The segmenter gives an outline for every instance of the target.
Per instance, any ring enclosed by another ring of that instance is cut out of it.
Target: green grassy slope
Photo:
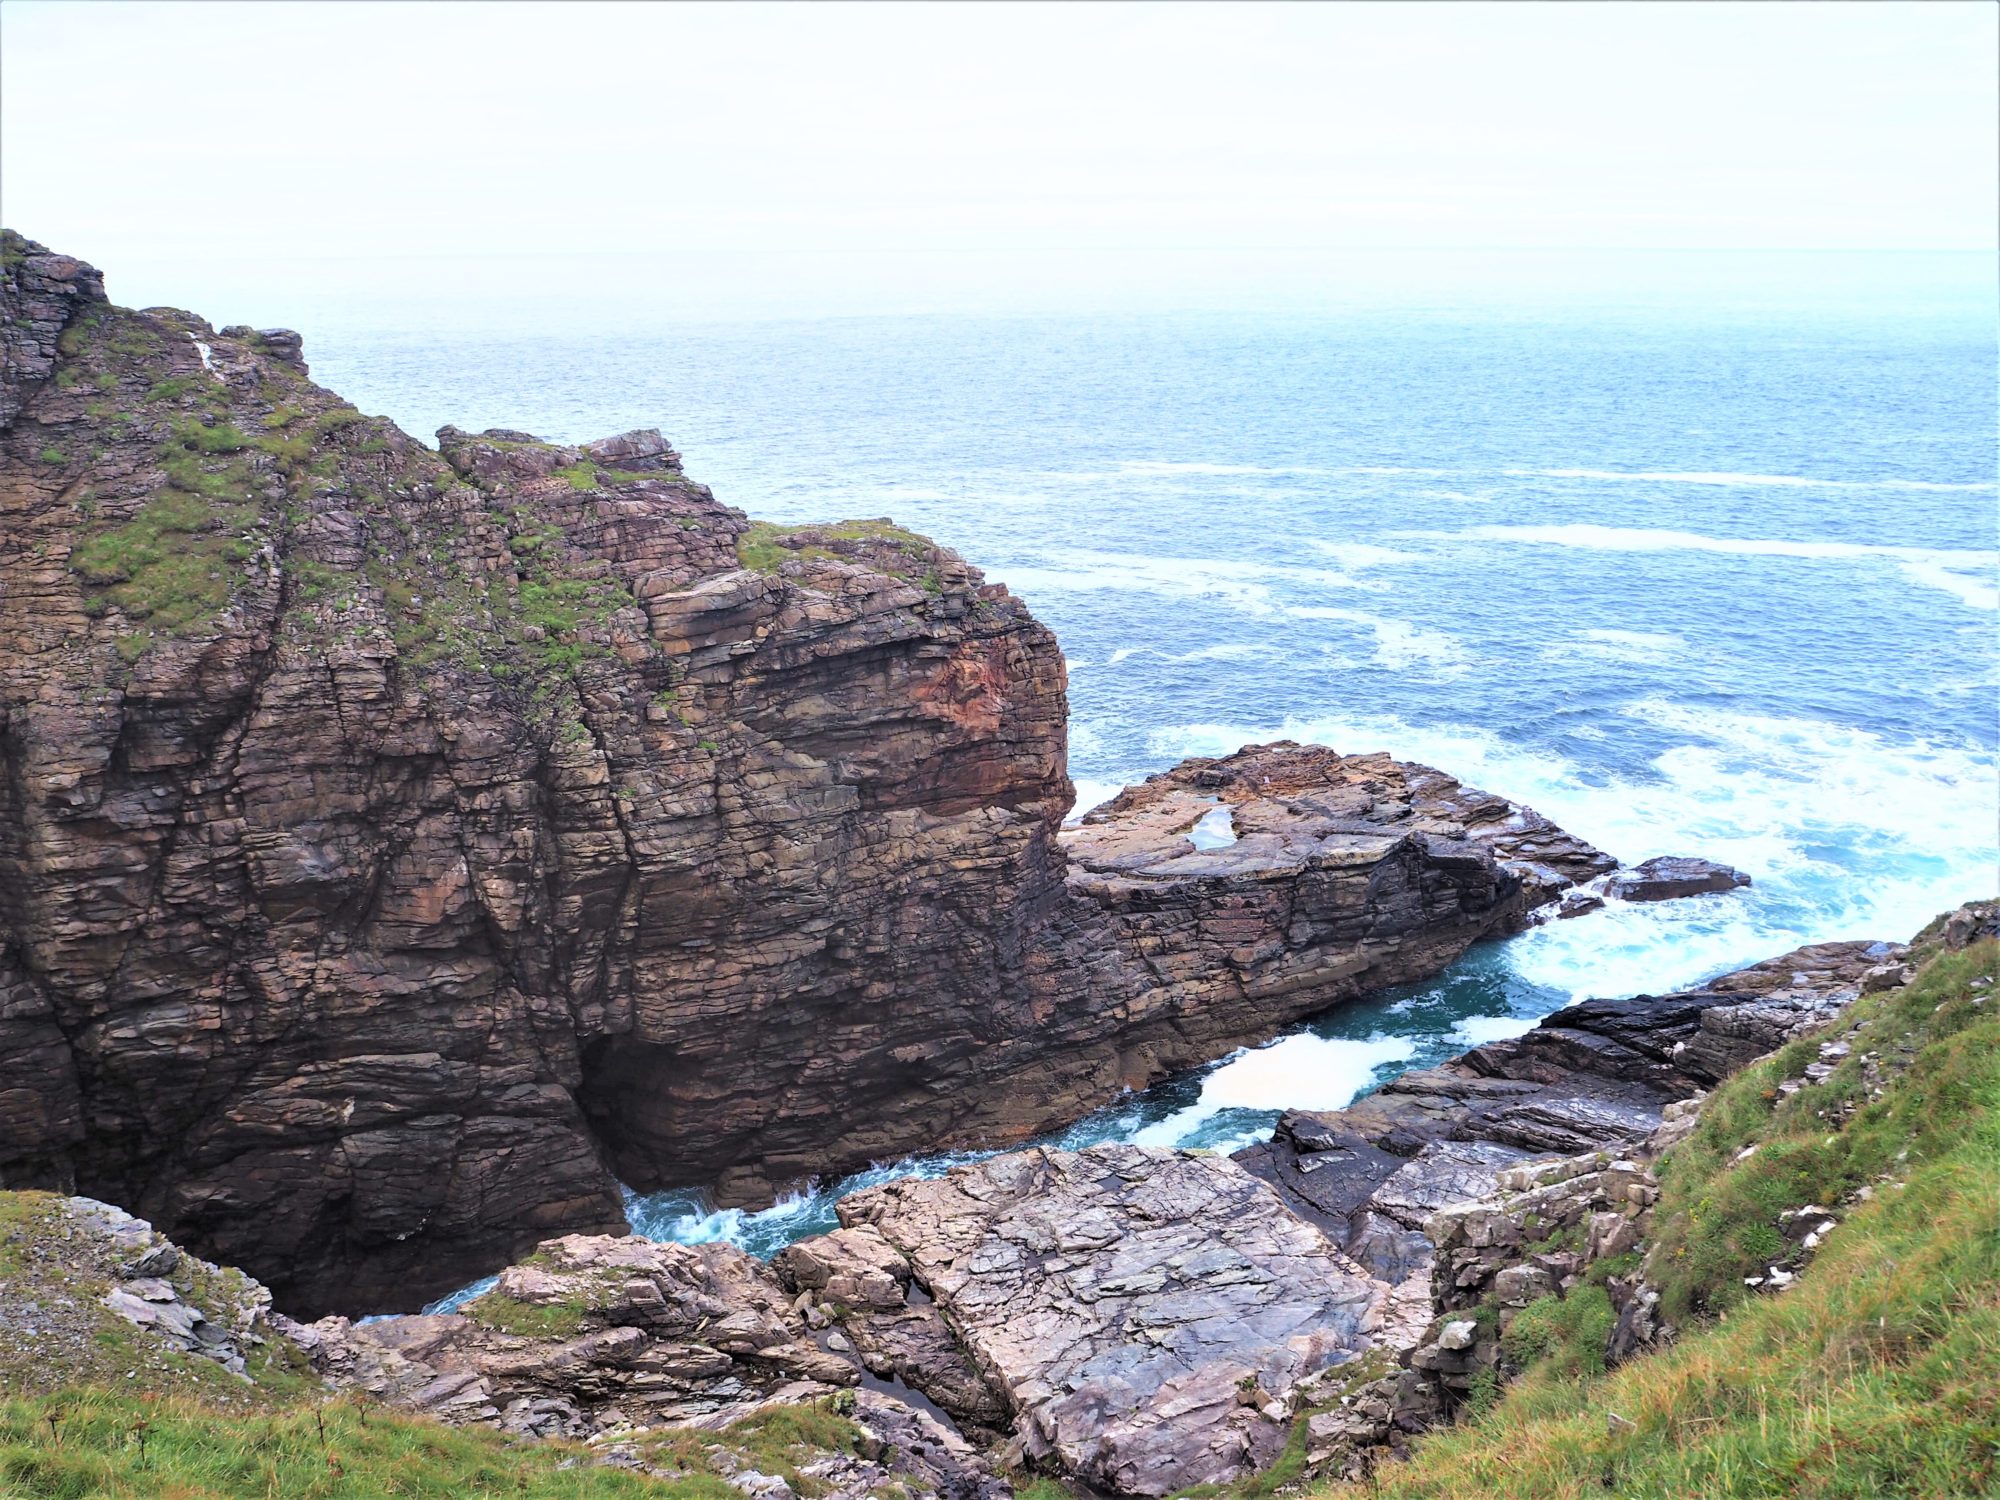
[[[682,1429],[641,1434],[629,1446],[657,1472],[649,1475],[601,1465],[588,1445],[517,1438],[480,1426],[457,1428],[350,1399],[330,1400],[319,1390],[249,1411],[220,1407],[209,1399],[131,1389],[122,1383],[0,1401],[0,1496],[55,1500],[484,1500],[743,1500],[723,1478],[725,1452],[731,1465],[785,1477],[802,1497],[825,1488],[800,1467],[830,1454],[855,1452],[859,1428],[830,1407],[810,1405],[771,1410],[715,1432]],[[894,1483],[884,1489],[888,1500],[898,1500]]]

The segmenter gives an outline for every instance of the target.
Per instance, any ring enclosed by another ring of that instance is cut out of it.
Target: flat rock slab
[[[849,1229],[866,1226],[904,1255],[981,1374],[1005,1396],[1024,1458],[1053,1459],[1089,1485],[1119,1493],[1157,1497],[1198,1483],[1229,1483],[1259,1470],[1282,1451],[1290,1423],[1285,1397],[1299,1380],[1366,1347],[1383,1311],[1385,1286],[1347,1271],[1324,1234],[1289,1211],[1273,1190],[1225,1158],[1113,1144],[1073,1153],[1038,1148],[955,1169],[940,1180],[900,1180],[845,1198],[838,1209]]]
[[[1533,810],[1464,784],[1439,770],[1379,753],[1343,755],[1324,746],[1283,742],[1248,746],[1222,759],[1193,758],[1129,788],[1064,833],[1065,848],[1076,865],[1094,875],[1153,881],[1203,877],[1277,878],[1310,864],[1333,868],[1374,865],[1403,839],[1421,837],[1435,858],[1471,861],[1485,852],[1522,879],[1527,909],[1543,904],[1562,888],[1610,872],[1617,860],[1567,833]],[[1217,819],[1226,817],[1227,835],[1217,839]]]

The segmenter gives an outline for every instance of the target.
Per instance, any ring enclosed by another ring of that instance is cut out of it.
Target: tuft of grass
[[[207,426],[196,420],[181,420],[173,425],[173,439],[190,452],[204,454],[231,454],[240,452],[250,445],[250,439],[232,423],[225,420]]]
[[[1420,1440],[1409,1462],[1382,1466],[1367,1486],[1324,1486],[1324,1497],[1814,1496],[1972,1496],[2000,1491],[2000,1014],[1994,995],[2000,948],[1990,941],[1932,960],[1907,989],[1869,997],[1851,1007],[1853,1057],[1826,1082],[1784,1098],[1774,1086],[1808,1054],[1789,1048],[1718,1087],[1694,1136],[1666,1155],[1648,1274],[1690,1317],[1677,1343],[1608,1373],[1522,1380],[1483,1414]],[[1752,1274],[1765,1241],[1749,1232],[1780,1207],[1842,1203],[1843,1219],[1789,1291],[1748,1297],[1737,1273]],[[1870,1097],[1861,1057],[1872,1051],[1882,1072],[1879,1097]]]
[[[1607,1293],[1601,1285],[1580,1285],[1564,1296],[1552,1295],[1537,1299],[1519,1310],[1501,1337],[1501,1348],[1517,1369],[1533,1367],[1538,1378],[1571,1379],[1602,1372],[1605,1368],[1604,1349],[1617,1318]]]
[[[738,537],[737,552],[741,566],[766,574],[776,573],[783,562],[799,559],[852,561],[824,543],[828,541],[872,541],[888,543],[911,561],[909,567],[891,566],[887,572],[919,583],[931,593],[942,592],[942,582],[933,568],[919,574],[915,570],[932,555],[932,544],[919,535],[886,520],[852,520],[820,525],[787,526],[756,520]]]
[[[584,1307],[574,1303],[526,1303],[492,1291],[466,1304],[462,1312],[502,1332],[533,1338],[569,1338],[581,1331],[586,1315]]]
[[[132,520],[97,532],[74,548],[69,564],[89,588],[95,608],[114,603],[131,619],[145,622],[146,632],[127,639],[141,641],[159,633],[178,634],[218,613],[227,604],[233,581],[256,547],[244,533],[256,520],[256,510],[247,504],[215,504],[205,496],[169,486],[155,494]]]

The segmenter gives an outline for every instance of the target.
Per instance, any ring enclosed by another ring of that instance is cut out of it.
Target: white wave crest
[[[1129,782],[1124,780],[1073,778],[1077,798],[1065,820],[1073,823],[1091,810],[1116,797]],[[1135,775],[1130,782],[1142,780],[1143,776]]]
[[[1296,606],[1285,611],[1291,618],[1347,621],[1368,627],[1375,635],[1374,663],[1394,671],[1428,670],[1434,678],[1449,680],[1464,676],[1474,662],[1462,642],[1445,632],[1356,610],[1330,606]]]
[[[1315,550],[1336,559],[1343,568],[1354,570],[1418,561],[1419,555],[1405,551],[1366,543],[1336,542],[1319,539],[1309,539],[1308,544]]]
[[[1614,527],[1590,524],[1538,525],[1493,524],[1470,527],[1454,532],[1412,532],[1403,534],[1442,540],[1474,540],[1619,552],[1681,551],[1821,560],[1883,559],[1896,563],[1906,578],[1924,587],[1940,589],[1975,609],[2000,610],[2000,588],[1996,588],[1995,573],[2000,567],[2000,552],[1844,542],[1710,537],[1696,533],[1663,529]]]
[[[1543,648],[1542,655],[1548,660],[1564,660],[1581,657],[1656,666],[1669,664],[1689,646],[1684,637],[1672,632],[1643,632],[1614,629],[1588,629],[1576,633],[1571,639]]]
[[[1263,617],[1279,615],[1281,607],[1273,595],[1273,585],[1386,592],[1392,585],[1331,570],[1215,559],[1191,559],[1144,555],[1077,551],[1043,563],[986,570],[989,580],[1005,583],[1014,592],[1031,599],[1036,593],[1115,590],[1214,600],[1245,614]]]
[[[1865,480],[1843,480],[1791,475],[1769,475],[1722,471],[1616,471],[1582,468],[1555,468],[1547,469],[1508,469],[1503,472],[1512,477],[1544,477],[1619,482],[1676,483],[1710,486],[1806,488],[1852,490],[1886,489],[1919,491],[1976,492],[1996,489],[1992,483],[1937,482],[1892,478]]]
[[[1507,1015],[1495,1017],[1491,1016],[1468,1017],[1458,1022],[1451,1032],[1452,1038],[1469,1048],[1495,1041],[1511,1039],[1534,1029],[1538,1022],[1537,1018]]]
[[[1291,1108],[1321,1110],[1341,1109],[1372,1084],[1379,1066],[1409,1059],[1416,1049],[1413,1038],[1376,1035],[1366,1040],[1321,1037],[1310,1032],[1297,1032],[1265,1047],[1238,1051],[1204,1077],[1198,1101],[1129,1136],[1138,1145],[1179,1146],[1202,1124],[1223,1109],[1273,1110]]]

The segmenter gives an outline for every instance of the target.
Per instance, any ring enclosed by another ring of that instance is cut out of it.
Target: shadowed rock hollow
[[[76,1189],[126,1206],[202,1252],[253,1270],[291,1310],[407,1308],[560,1232],[622,1229],[619,1186],[710,1185],[722,1203],[762,1202],[784,1183],[922,1149],[1016,1140],[1357,993],[1429,973],[1612,861],[1521,809],[1425,768],[1283,744],[1179,767],[1066,834],[1065,669],[1052,634],[960,557],[882,521],[777,529],[718,504],[656,432],[563,447],[516,432],[442,432],[435,452],[310,382],[296,336],[111,305],[91,267],[9,234],[0,262],[0,1182]],[[1235,842],[1204,851],[1187,834],[1226,803]]]

